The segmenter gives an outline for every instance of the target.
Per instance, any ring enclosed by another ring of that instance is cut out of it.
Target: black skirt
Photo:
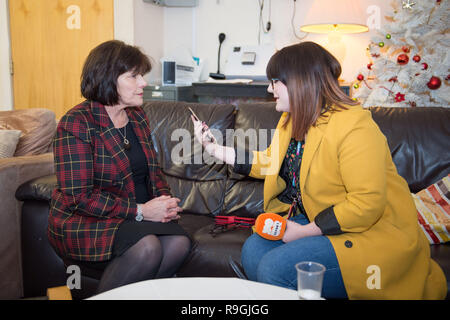
[[[188,233],[175,221],[164,223],[160,222],[144,221],[139,222],[135,221],[125,220],[119,227],[116,233],[114,240],[112,258],[120,256],[128,249],[135,244],[142,238],[148,235],[155,235],[159,236],[168,235],[183,235],[189,237]]]
[[[67,265],[75,264],[81,267],[84,273],[94,278],[100,279],[101,275],[105,269],[113,259],[123,254],[128,249],[144,237],[148,235],[164,236],[165,235],[183,235],[188,237],[192,241],[191,237],[189,235],[175,220],[167,223],[146,221],[133,221],[125,220],[119,227],[115,234],[111,258],[110,260],[97,262],[91,261],[77,261],[66,258],[63,259]]]

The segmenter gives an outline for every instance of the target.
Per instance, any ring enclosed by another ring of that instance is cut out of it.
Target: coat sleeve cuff
[[[343,233],[337,220],[334,211],[333,206],[330,207],[324,210],[317,215],[314,220],[316,224],[325,236],[326,235],[338,235]]]
[[[235,159],[233,169],[234,172],[239,174],[248,175],[250,174],[252,165],[251,164],[253,160],[253,153],[243,149],[235,147]]]

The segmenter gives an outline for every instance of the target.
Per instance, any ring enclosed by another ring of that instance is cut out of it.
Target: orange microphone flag
[[[283,217],[277,214],[273,213],[263,213],[258,216],[255,222],[255,230],[257,234],[266,239],[271,240],[282,240],[286,227],[287,222]]]

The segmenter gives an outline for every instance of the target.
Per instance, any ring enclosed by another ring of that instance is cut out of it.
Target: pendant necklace
[[[129,141],[126,137],[126,133],[127,129],[126,128],[127,126],[122,127],[124,128],[124,135],[121,131],[121,128],[117,128],[118,131],[123,138],[123,146],[125,150],[130,150],[131,148],[130,142]]]

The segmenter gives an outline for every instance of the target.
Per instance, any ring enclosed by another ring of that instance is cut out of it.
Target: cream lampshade
[[[304,32],[311,33],[325,33],[327,34],[331,32],[344,33],[357,33],[366,32],[369,30],[366,24],[366,15],[360,5],[360,0],[314,0],[310,9],[306,14],[305,20],[300,29]]]

